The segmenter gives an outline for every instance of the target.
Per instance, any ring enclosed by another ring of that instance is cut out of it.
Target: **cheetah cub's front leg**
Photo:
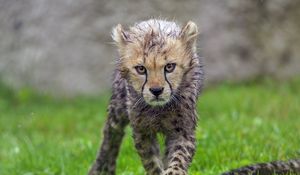
[[[183,134],[181,134],[177,135],[177,133],[173,135],[168,136],[166,141],[165,170],[163,175],[188,175],[187,171],[188,167],[192,160],[195,150],[195,139],[193,131],[188,134],[187,133],[183,131]]]
[[[147,175],[161,175],[163,171],[163,167],[162,162],[160,159],[159,151],[159,147],[155,134],[149,134],[141,133],[137,131],[134,131],[133,136],[135,144],[136,149],[138,153],[141,158],[143,165],[147,173]]]

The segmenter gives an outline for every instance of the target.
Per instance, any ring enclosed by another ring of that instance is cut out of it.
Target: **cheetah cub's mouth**
[[[155,106],[159,106],[163,105],[169,101],[164,100],[166,99],[160,98],[154,98],[150,100],[149,104]]]
[[[195,44],[198,33],[197,26],[193,22],[189,22],[182,28],[178,26],[174,23],[165,21],[161,22],[154,20],[139,23],[125,31],[120,24],[113,29],[112,36],[119,50],[120,59],[118,61],[118,69],[127,81],[146,103],[152,106],[162,106],[174,99],[172,94],[176,92],[186,72],[190,69],[191,64],[191,59],[196,50]]]

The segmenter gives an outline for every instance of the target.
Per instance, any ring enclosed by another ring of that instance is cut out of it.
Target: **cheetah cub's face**
[[[125,31],[120,24],[113,30],[112,36],[118,47],[120,56],[118,67],[121,71],[123,77],[127,79],[129,84],[134,88],[136,92],[142,96],[146,103],[153,106],[160,106],[165,104],[172,100],[173,95],[179,87],[185,73],[189,68],[191,59],[196,50],[195,42],[197,34],[198,34],[197,27],[193,22],[188,22],[182,29],[173,23],[167,24],[163,27],[154,21],[150,21],[145,25],[137,25]]]

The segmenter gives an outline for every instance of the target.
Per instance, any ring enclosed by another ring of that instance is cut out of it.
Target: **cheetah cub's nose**
[[[148,89],[150,90],[150,92],[155,96],[157,97],[162,94],[162,93],[164,89],[163,87],[152,87]]]

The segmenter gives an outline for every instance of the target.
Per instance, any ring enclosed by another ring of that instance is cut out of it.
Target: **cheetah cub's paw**
[[[163,172],[163,175],[187,175],[187,173],[180,169],[176,168],[172,168],[170,169],[171,168],[167,169]]]

